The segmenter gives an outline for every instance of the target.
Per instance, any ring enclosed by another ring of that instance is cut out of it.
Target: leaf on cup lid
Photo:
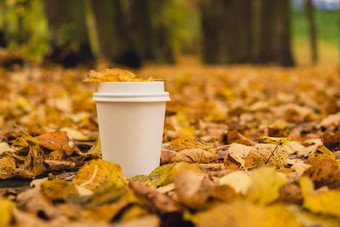
[[[136,77],[136,75],[129,71],[117,68],[108,69],[108,68],[98,72],[91,70],[88,74],[84,79],[83,82],[144,82],[153,81],[153,79],[151,78],[144,80]]]

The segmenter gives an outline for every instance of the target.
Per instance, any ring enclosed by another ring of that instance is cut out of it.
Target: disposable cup
[[[170,100],[169,93],[164,91],[164,86],[163,82],[107,82],[99,84],[98,92],[93,94],[93,99],[96,103],[99,129],[102,154],[103,159],[112,162],[117,163],[122,167],[123,177],[131,177],[140,174],[148,174],[154,169],[159,166],[163,131],[166,102]]]

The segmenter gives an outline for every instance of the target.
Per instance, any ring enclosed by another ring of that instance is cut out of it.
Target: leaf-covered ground
[[[68,70],[56,67],[44,68],[15,68],[11,70],[0,69],[0,226],[59,226],[63,225],[102,226],[112,225],[125,226],[340,226],[340,73],[337,67],[300,67],[292,69],[246,66],[205,67],[197,64],[174,66],[148,66],[134,73],[145,78],[151,77],[164,80],[173,100],[167,104],[167,109],[160,166],[147,176],[141,175],[124,179],[120,165],[100,160],[100,146],[96,141],[98,133],[95,105],[91,98],[95,85],[80,83],[89,69]],[[105,65],[99,65],[98,70],[103,69]]]

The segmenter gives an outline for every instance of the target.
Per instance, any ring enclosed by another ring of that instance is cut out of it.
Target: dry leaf
[[[197,172],[190,170],[180,170],[176,175],[174,180],[175,188],[177,194],[181,202],[191,208],[197,209],[202,207],[206,205],[206,202],[209,196],[215,185],[212,181],[202,174],[198,174]]]
[[[213,148],[213,146],[204,142],[200,139],[196,137],[181,137],[170,142],[165,148],[175,151],[180,151],[186,149],[200,148],[201,149],[209,149]]]
[[[11,210],[15,207],[15,203],[14,203],[11,201],[6,199],[0,198],[0,214],[1,212],[0,225],[1,227],[5,227],[10,226],[10,225],[12,218]]]
[[[56,202],[63,201],[66,196],[72,194],[76,194],[78,191],[76,187],[71,183],[67,181],[56,179],[52,180],[50,180],[44,181],[41,185],[41,192],[45,197],[51,201]]]
[[[273,166],[278,168],[283,167],[287,164],[288,153],[281,145],[267,144],[258,144],[254,146],[254,147],[250,152],[245,159],[245,166],[248,167],[258,167],[264,165]]]
[[[199,148],[194,148],[192,149],[185,149],[175,153],[173,157],[172,157],[170,161],[173,162],[180,162],[182,161],[190,163],[210,163],[216,159],[215,155],[209,152]]]
[[[153,79],[151,78],[147,80],[144,80],[136,78],[136,75],[129,71],[117,68],[112,68],[114,69],[105,69],[100,72],[96,72],[92,69],[84,79],[83,82],[132,82],[153,81]]]
[[[230,144],[234,143],[246,145],[251,146],[255,145],[256,143],[250,139],[240,134],[239,132],[235,131],[228,131],[227,133],[222,135],[221,142],[223,142],[225,144]]]
[[[302,177],[300,180],[300,185],[303,197],[304,197],[303,207],[313,212],[318,213],[335,216],[339,218],[340,216],[340,191],[338,190],[331,190],[315,195],[313,195],[314,189],[314,185],[312,181],[307,177]]]
[[[109,178],[115,178],[122,177],[122,172],[121,168],[118,164],[110,163],[110,162],[99,159],[95,160],[92,160],[87,163],[81,168],[79,170],[77,174],[73,179],[72,182],[93,191],[95,190],[104,182]]]
[[[236,192],[245,195],[248,190],[248,189],[252,183],[252,180],[250,176],[249,172],[243,171],[236,171],[226,175],[221,178],[220,177],[219,183],[222,185],[228,185],[232,187]]]
[[[299,227],[300,225],[297,221],[293,213],[284,207],[279,205],[266,207],[257,206],[251,203],[242,201],[231,204],[224,204],[218,205],[214,207],[206,212],[197,215],[190,218],[199,227],[223,226],[230,227],[240,227],[249,226],[256,227],[271,226],[284,227],[286,226]]]
[[[307,164],[314,165],[318,163],[321,159],[331,159],[335,160],[335,155],[327,148],[323,145],[318,145],[315,150],[310,154],[308,158],[305,162]]]
[[[279,197],[279,191],[282,186],[285,185],[285,179],[284,175],[276,172],[274,168],[262,167],[252,171],[250,176],[252,182],[248,189],[246,193],[246,198],[251,201],[257,204],[262,205],[266,205],[275,200]]]
[[[134,182],[130,182],[129,185],[137,195],[144,197],[144,198],[152,203],[156,208],[159,212],[163,214],[166,213],[178,212],[179,210],[178,206],[167,196],[158,191],[155,190],[141,184]]]

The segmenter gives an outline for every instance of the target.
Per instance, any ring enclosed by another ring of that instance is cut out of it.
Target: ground
[[[338,67],[328,66],[301,66],[294,68],[281,68],[274,66],[204,66],[187,58],[184,63],[174,66],[148,65],[134,73],[143,78],[152,78],[164,81],[172,101],[167,104],[161,159],[161,166],[147,176],[141,175],[124,179],[120,165],[100,160],[100,147],[97,141],[98,131],[95,104],[91,99],[97,85],[80,81],[88,74],[89,68],[65,69],[53,66],[44,68],[34,67],[16,67],[0,70],[0,124],[1,128],[0,135],[0,210],[2,214],[0,226],[15,225],[104,225],[113,224],[148,226],[194,225],[205,226],[340,226],[340,190],[340,171],[339,165],[340,151],[340,72]],[[105,68],[106,62],[99,62],[97,70]]]

